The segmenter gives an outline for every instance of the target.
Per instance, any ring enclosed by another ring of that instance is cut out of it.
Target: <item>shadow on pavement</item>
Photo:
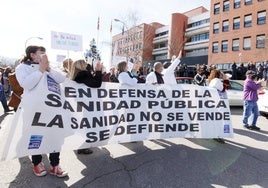
[[[226,144],[220,144],[210,139],[186,139],[198,147],[190,147],[180,144],[172,142],[172,140],[151,140],[156,145],[160,145],[163,149],[154,150],[146,147],[141,142],[124,144],[125,147],[130,147],[136,154],[126,155],[121,157],[113,158],[108,150],[104,147],[93,148],[93,154],[87,155],[76,154],[77,159],[85,166],[80,173],[76,170],[80,168],[73,169],[73,174],[81,174],[84,176],[76,180],[69,187],[74,188],[145,188],[151,187],[154,188],[191,188],[195,187],[202,188],[207,188],[221,186],[233,188],[240,187],[247,185],[253,185],[263,187],[267,187],[268,176],[266,172],[268,171],[268,151],[254,148],[228,140],[227,139]],[[20,187],[35,188],[39,187],[66,188],[69,178],[59,178],[48,175],[44,178],[37,177],[32,173],[30,157],[19,158],[21,168],[14,181],[11,182],[10,188]],[[46,166],[49,166],[48,161],[45,154],[44,159]],[[73,161],[73,163],[68,165],[75,165],[78,161]]]
[[[242,129],[235,129],[234,127],[233,131],[234,129],[234,133],[241,135],[243,135],[249,137],[258,141],[268,142],[268,132],[266,131],[262,131],[264,130],[257,131],[245,129],[244,130]],[[263,134],[260,134],[261,133]],[[264,134],[266,135],[263,135]]]
[[[20,170],[16,177],[14,181],[11,182],[9,188],[63,188],[68,187],[66,183],[64,181],[68,181],[68,177],[60,178],[53,176],[49,174],[49,168],[50,166],[49,161],[47,155],[42,155],[43,157],[43,161],[45,165],[48,172],[48,174],[44,177],[39,177],[35,176],[32,170],[32,163],[30,157],[24,157],[19,159],[20,167],[21,165]]]
[[[208,188],[217,185],[228,187],[241,187],[244,185],[258,185],[264,187],[267,185],[267,174],[268,166],[262,165],[264,161],[267,165],[268,154],[267,151],[254,148],[243,145],[239,145],[235,142],[227,141],[227,144],[220,144],[210,139],[187,139],[195,144],[203,147],[203,149],[196,149],[182,145],[175,144],[167,140],[151,140],[156,144],[160,145],[165,148],[158,150],[151,150],[142,145],[143,149],[139,149],[139,147],[134,147],[135,143],[131,143],[132,150],[136,150],[135,154],[114,158],[113,159],[108,150],[104,148],[94,148],[94,153],[89,156],[77,155],[77,159],[81,161],[86,167],[80,172],[85,176],[70,187],[74,188],[86,187],[89,188],[93,187],[104,188],[108,187],[111,188],[125,187],[144,188],[150,187],[157,188],[185,188],[200,187]],[[250,153],[260,153],[260,158],[256,158]],[[124,145],[129,146],[130,143]]]

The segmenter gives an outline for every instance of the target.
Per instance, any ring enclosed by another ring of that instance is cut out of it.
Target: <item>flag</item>
[[[97,28],[97,30],[99,30],[99,26],[100,18],[98,16]]]
[[[123,25],[122,31],[122,35],[124,35],[124,27]]]
[[[112,33],[112,20],[111,22],[110,29],[110,33]]]

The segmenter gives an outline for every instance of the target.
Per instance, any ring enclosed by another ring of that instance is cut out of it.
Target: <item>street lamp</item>
[[[35,38],[40,40],[44,40],[43,39],[42,37],[32,37],[28,38],[25,42],[25,50],[27,46],[27,42],[32,39]]]
[[[114,19],[114,21],[122,23],[123,25],[126,29],[128,32],[128,28],[126,24],[124,23],[126,22],[124,22],[119,19]]]

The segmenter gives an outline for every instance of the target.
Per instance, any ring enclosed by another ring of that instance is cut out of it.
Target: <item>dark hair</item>
[[[169,67],[171,64],[170,62],[165,62],[163,65],[163,66],[165,69]]]
[[[25,51],[26,55],[22,58],[20,62],[31,61],[32,61],[31,54],[31,53],[35,53],[39,50],[45,52],[46,50],[44,47],[40,46],[28,46]]]

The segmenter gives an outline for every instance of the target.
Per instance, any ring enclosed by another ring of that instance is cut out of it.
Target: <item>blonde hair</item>
[[[213,79],[216,78],[220,78],[221,74],[221,71],[218,69],[213,69],[213,71],[212,69],[208,78],[208,82],[209,82]]]
[[[80,71],[85,71],[87,67],[88,64],[85,62],[86,61],[82,59],[80,60],[75,61],[72,65],[70,77],[71,80],[74,80],[77,75]]]
[[[69,58],[65,59],[62,63],[63,67],[65,72],[69,73],[71,70],[73,62],[73,60]]]
[[[127,62],[126,61],[122,61],[118,63],[117,66],[117,71],[118,73],[125,72],[125,67],[127,66]]]

